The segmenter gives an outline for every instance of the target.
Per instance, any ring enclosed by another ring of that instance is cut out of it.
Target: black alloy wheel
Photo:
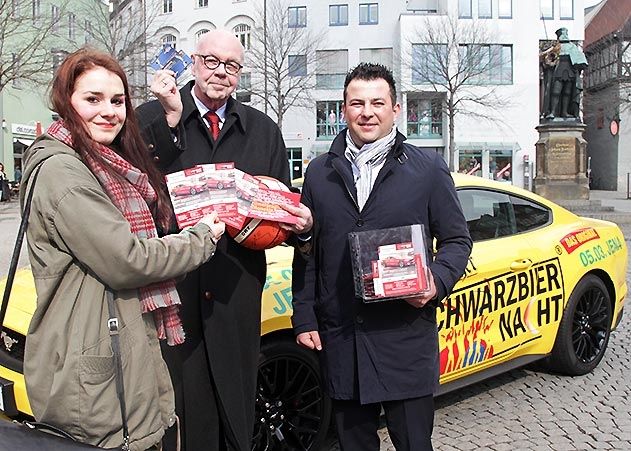
[[[550,368],[561,373],[571,375],[581,375],[591,372],[599,363],[603,357],[609,340],[612,320],[612,305],[609,293],[602,280],[594,275],[586,275],[576,286],[565,309],[552,353],[548,360]]]
[[[251,451],[302,450],[319,451],[326,437],[330,421],[331,409],[331,402],[322,389],[317,357],[315,352],[307,350],[288,340],[263,342],[258,372],[255,429]]]

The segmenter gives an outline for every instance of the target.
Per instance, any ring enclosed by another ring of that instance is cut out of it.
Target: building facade
[[[10,17],[11,23],[0,20],[0,27],[4,27],[3,35],[9,34],[0,51],[3,66],[18,61],[12,67],[11,79],[0,91],[0,116],[2,120],[0,131],[0,159],[9,178],[14,180],[15,168],[21,168],[22,151],[31,144],[37,135],[55,119],[55,113],[49,109],[47,98],[49,85],[55,69],[67,54],[86,44],[101,47],[98,37],[108,24],[108,5],[101,0],[22,0],[9,2],[11,9],[0,13]],[[33,71],[33,63],[38,67],[37,82],[27,80],[20,71]],[[29,51],[28,47],[34,44],[39,48],[36,52]],[[33,62],[34,57],[39,61]]]
[[[631,155],[628,151],[631,147],[631,128],[628,124],[631,120],[631,2],[624,0],[602,0],[586,17],[585,50],[589,65],[585,80],[585,121],[587,129],[585,134],[590,165],[591,188],[626,193],[627,197],[631,196]]]
[[[267,32],[266,41],[271,48],[282,44],[274,25],[279,13],[265,15],[263,10],[272,11],[280,1],[286,35],[302,28],[318,38],[301,53],[289,51],[284,67],[275,70],[287,76],[285,83],[291,83],[293,77],[303,77],[308,87],[308,101],[290,109],[283,115],[282,128],[293,178],[302,176],[305,167],[312,158],[328,150],[331,140],[345,125],[341,110],[343,81],[347,71],[362,61],[379,62],[391,67],[396,77],[402,109],[397,125],[413,144],[432,149],[442,154],[452,169],[507,181],[520,186],[531,187],[539,118],[539,42],[555,39],[554,30],[566,27],[572,40],[582,41],[584,33],[583,0],[331,0],[189,0],[185,1],[153,0],[152,7],[159,15],[161,25],[152,30],[154,43],[170,43],[190,54],[200,36],[212,28],[232,29],[246,47],[246,66],[243,70],[239,97],[264,111],[265,105],[260,99],[260,88],[277,74],[268,71],[268,80],[261,76],[260,64],[251,60],[260,45],[261,28]],[[475,61],[476,68],[450,97],[445,75],[460,70],[458,60]],[[427,29],[443,29],[446,23],[460,31],[461,41],[448,43],[436,36],[427,37]],[[441,84],[435,80],[440,61],[449,45],[456,46]],[[271,104],[267,114],[277,119]]]

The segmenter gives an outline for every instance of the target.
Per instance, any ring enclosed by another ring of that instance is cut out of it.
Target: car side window
[[[517,228],[517,232],[524,232],[538,228],[548,224],[551,220],[551,211],[547,208],[543,206],[522,198],[511,196],[511,200],[515,216],[515,220]]]
[[[508,236],[517,233],[517,227],[515,221],[515,215],[509,194],[499,192],[475,189],[460,189],[458,194],[468,226],[470,234],[474,242],[486,240]]]

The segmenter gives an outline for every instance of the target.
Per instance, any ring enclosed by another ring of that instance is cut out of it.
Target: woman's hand
[[[212,210],[212,212],[200,219],[199,223],[203,223],[209,226],[215,242],[219,241],[219,240],[225,231],[225,223],[220,220],[216,212]]]

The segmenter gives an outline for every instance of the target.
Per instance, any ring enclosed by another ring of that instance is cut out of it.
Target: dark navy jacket
[[[329,152],[313,160],[307,168],[301,201],[310,207],[314,215],[313,252],[307,259],[296,253],[293,272],[293,325],[295,333],[318,330],[323,346],[320,357],[327,392],[333,399],[357,399],[364,403],[420,397],[433,393],[437,386],[439,368],[435,301],[418,310],[403,300],[396,300],[366,304],[355,297],[348,241],[349,232],[418,224],[424,224],[429,256],[432,238],[436,239],[437,253],[430,267],[437,285],[438,299],[446,297],[465,270],[472,243],[449,170],[440,154],[404,143],[405,137],[399,133],[362,211],[358,209],[351,164],[344,155],[346,130],[333,141]]]

